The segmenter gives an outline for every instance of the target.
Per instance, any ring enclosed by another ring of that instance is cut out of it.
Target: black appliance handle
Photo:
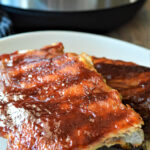
[[[7,13],[6,13],[0,9],[0,38],[3,37],[7,36],[11,34],[13,34],[13,27],[11,19],[8,17]]]

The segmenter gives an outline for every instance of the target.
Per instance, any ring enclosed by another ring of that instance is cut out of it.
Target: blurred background
[[[134,18],[128,22],[123,26],[117,29],[116,29],[109,33],[107,35],[112,37],[127,41],[150,49],[150,0],[147,0],[145,4],[140,11],[136,14]]]
[[[71,30],[87,32],[106,35],[112,37],[126,41],[148,48],[150,48],[150,0],[22,0],[0,0],[0,36],[1,38],[9,35],[24,32],[40,30]]]

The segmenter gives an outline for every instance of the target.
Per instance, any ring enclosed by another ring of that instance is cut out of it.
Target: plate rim
[[[113,41],[119,43],[126,44],[128,45],[137,47],[149,52],[150,54],[150,49],[146,48],[136,44],[130,43],[131,42],[121,40],[116,38],[110,37],[106,35],[99,34],[93,33],[84,32],[80,31],[62,30],[43,30],[45,31],[40,30],[38,31],[34,31],[19,33],[7,36],[8,37],[4,37],[0,39],[0,43],[6,41],[6,40],[10,40],[14,38],[20,38],[20,37],[33,35],[40,34],[47,34],[51,33],[62,34],[79,34],[83,36],[83,35],[85,36],[89,36],[99,38],[104,38],[109,41]]]
[[[143,66],[145,66],[150,67],[150,49],[134,44],[129,42],[118,39],[104,35],[93,33],[83,32],[79,31],[63,30],[40,30],[38,31],[25,32],[21,33],[15,34],[5,37],[1,38],[0,40],[0,44],[4,42],[8,42],[12,40],[14,40],[14,42],[21,39],[25,39],[25,41],[27,37],[33,36],[33,37],[46,35],[46,36],[51,34],[57,36],[76,36],[74,37],[79,36],[81,39],[82,37],[85,38],[89,39],[93,38],[97,40],[104,40],[107,42],[105,43],[110,43],[110,44],[114,43],[114,46],[121,45],[124,47],[131,47],[131,53],[133,48],[134,49],[135,49],[141,53],[141,52],[145,53],[145,57],[147,56],[148,59],[147,60],[148,63],[146,64],[141,64],[140,62],[138,62],[134,61],[138,64],[140,64]],[[14,52],[16,49],[12,49],[8,47],[8,51]],[[22,50],[21,48],[20,50]],[[130,61],[132,61],[131,59]]]

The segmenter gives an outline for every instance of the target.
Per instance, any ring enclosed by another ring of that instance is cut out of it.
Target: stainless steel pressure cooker
[[[106,32],[111,30],[123,24],[132,18],[141,7],[146,0],[0,0],[0,8],[8,13],[13,22],[14,26],[17,30],[32,30],[53,29],[78,30]]]

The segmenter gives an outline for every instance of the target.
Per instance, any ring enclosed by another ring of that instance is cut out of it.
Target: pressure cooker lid
[[[129,4],[134,3],[140,0],[0,0],[0,4],[6,6],[17,8],[26,9],[34,10],[49,11],[84,11],[93,10],[104,9],[109,8],[116,7]]]

